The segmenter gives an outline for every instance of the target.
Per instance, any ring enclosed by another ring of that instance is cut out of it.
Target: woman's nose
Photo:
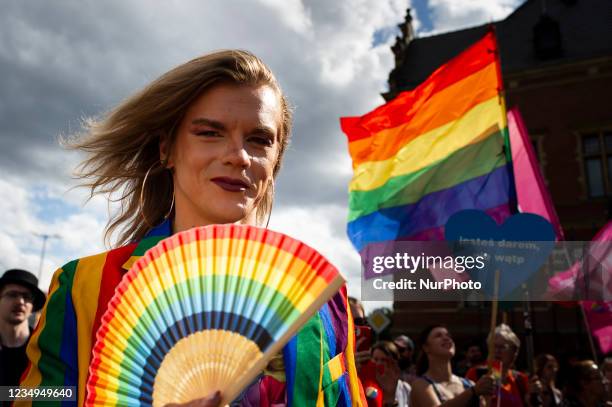
[[[241,141],[229,141],[227,147],[224,158],[224,163],[230,164],[236,166],[242,167],[246,167],[250,166],[251,162],[251,157],[246,149],[246,145]]]

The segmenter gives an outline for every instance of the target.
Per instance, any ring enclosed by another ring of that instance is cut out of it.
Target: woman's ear
[[[173,161],[171,158],[171,145],[169,137],[165,136],[160,136],[159,148],[160,160],[162,164],[166,168],[170,169],[174,166]]]

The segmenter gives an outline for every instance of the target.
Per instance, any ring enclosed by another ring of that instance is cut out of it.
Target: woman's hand
[[[369,349],[365,350],[359,351],[354,352],[356,368],[359,373],[362,366],[366,364],[371,358],[371,354]],[[359,349],[360,345],[368,339],[366,337],[362,337],[357,340],[355,345],[355,349]]]
[[[542,392],[543,390],[543,386],[537,375],[532,375],[529,381],[528,388],[528,393],[531,394],[538,394]]]
[[[221,401],[221,394],[218,390],[215,393],[204,398],[196,399],[183,404],[175,403],[166,404],[166,407],[218,407]]]
[[[495,378],[491,375],[483,375],[476,383],[474,387],[474,391],[477,396],[489,396],[494,394],[496,389],[497,385]]]
[[[398,363],[394,360],[390,358],[386,358],[383,364],[377,364],[376,375],[376,379],[382,390],[385,398],[388,394],[393,398],[395,398],[395,394],[397,387],[398,380],[399,380],[401,371],[400,371]]]

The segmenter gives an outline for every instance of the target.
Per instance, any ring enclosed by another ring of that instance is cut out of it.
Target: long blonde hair
[[[85,151],[89,155],[77,168],[77,176],[85,181],[82,185],[90,189],[90,197],[97,194],[121,194],[116,200],[121,204],[119,211],[111,216],[105,228],[105,240],[109,243],[111,234],[119,229],[118,245],[141,239],[152,226],[161,223],[172,208],[173,191],[172,174],[160,164],[159,144],[166,139],[170,148],[174,142],[176,130],[191,103],[208,88],[220,82],[254,86],[268,85],[276,91],[281,101],[282,117],[279,154],[273,170],[273,177],[277,175],[289,139],[291,124],[291,110],[273,73],[261,60],[250,52],[239,50],[224,50],[202,56],[176,67],[121,103],[100,120],[88,119],[85,124],[85,131],[80,137],[63,142],[70,148]],[[268,186],[256,209],[257,222],[261,224],[271,210],[273,199],[273,186]],[[144,177],[149,172],[145,186]]]

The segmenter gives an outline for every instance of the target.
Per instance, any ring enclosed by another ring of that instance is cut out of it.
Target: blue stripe
[[[171,235],[172,233],[172,224],[170,219],[165,219],[162,223],[148,231],[144,237],[145,238],[147,238],[155,236],[162,236],[166,237]]]
[[[450,216],[459,211],[466,209],[476,209],[485,210],[496,207],[514,200],[514,190],[511,180],[511,162],[487,174],[464,182],[447,189],[429,194],[423,197],[416,203],[383,209],[359,218],[348,224],[347,233],[354,246],[359,252],[369,243],[394,240],[400,237],[412,235],[422,231],[445,225]]]
[[[328,302],[320,309],[319,313],[323,322],[324,329],[326,334],[326,340],[328,345],[329,353],[329,359],[333,358],[336,354],[336,337],[332,322]]]
[[[285,346],[283,349],[283,356],[285,368],[286,384],[286,392],[288,404],[289,407],[293,405],[293,400],[295,384],[295,377],[297,357],[297,335],[294,335],[291,339]]]
[[[348,407],[352,406],[352,402],[347,382],[347,377],[348,373],[344,373],[338,380],[338,384],[341,392],[337,405],[339,407]]]
[[[64,386],[74,386],[78,385],[78,356],[77,351],[78,347],[77,334],[77,324],[76,315],[72,298],[72,285],[74,276],[73,274],[69,285],[66,289],[63,327],[60,351],[60,358],[65,364],[66,368],[64,374]]]

